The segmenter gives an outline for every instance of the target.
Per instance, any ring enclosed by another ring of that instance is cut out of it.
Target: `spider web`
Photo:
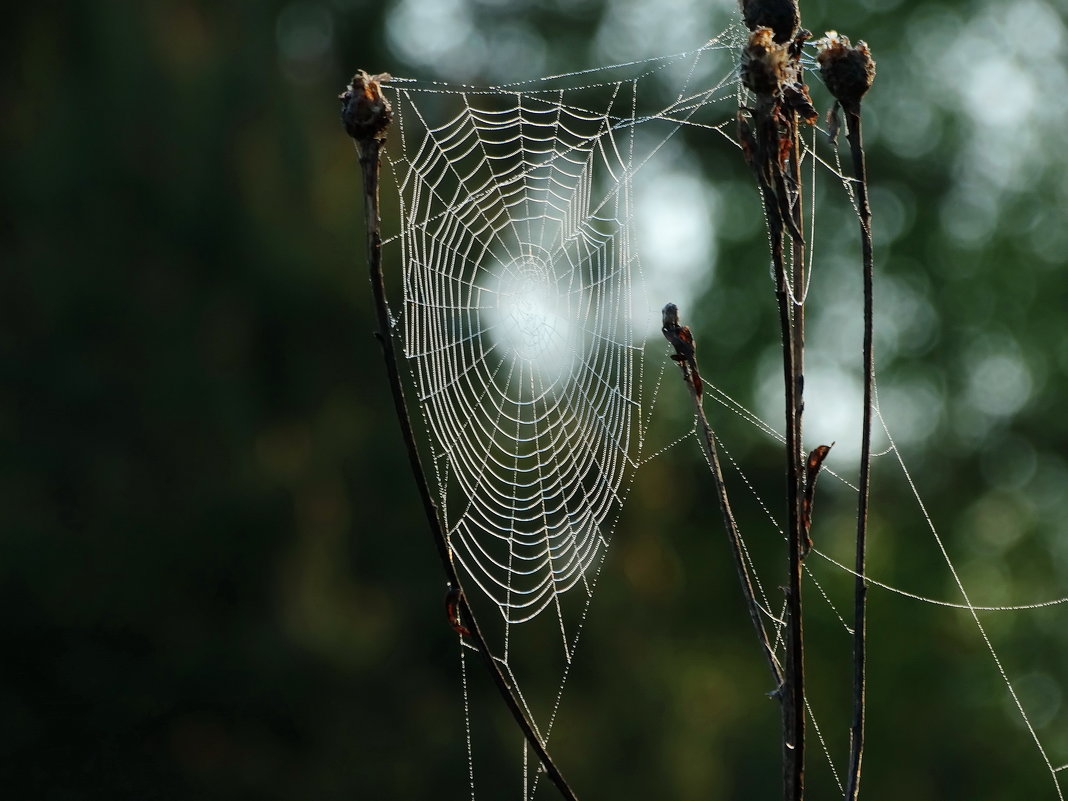
[[[488,111],[470,106],[443,127],[431,129],[413,158],[403,190],[410,199],[409,214],[429,222],[410,228],[405,237],[406,350],[417,376],[420,402],[436,444],[441,471],[460,489],[459,499],[445,506],[454,559],[513,623],[532,618],[581,580],[605,543],[600,529],[619,502],[618,492],[633,451],[630,439],[640,404],[634,392],[638,353],[626,308],[634,257],[626,224],[630,200],[625,155],[629,148],[608,114],[594,115],[517,94],[514,108]],[[592,199],[602,173],[621,178],[608,198]],[[441,199],[448,209],[434,213]]]
[[[639,467],[696,438],[696,425],[652,445],[649,432],[667,363],[658,347],[649,366],[646,339],[658,331],[658,302],[649,301],[635,237],[635,177],[681,129],[694,126],[721,135],[744,99],[733,64],[741,33],[731,28],[696,50],[662,58],[486,89],[398,79],[388,84],[402,147],[388,157],[396,188],[398,230],[383,242],[403,266],[403,301],[393,312],[426,432],[451,551],[460,570],[498,611],[504,631],[500,661],[532,719],[542,721],[541,735],[548,740],[612,534]],[[966,610],[1017,716],[1049,774],[1058,800],[1068,757],[1048,748],[989,633],[984,614],[1062,606],[1066,597],[1023,604],[977,604],[925,505],[877,403],[885,447],[875,460],[894,465],[958,594],[958,600],[936,598],[868,576],[870,586],[926,605]],[[547,714],[534,714],[510,648],[512,626],[534,624],[549,609],[563,639],[563,662]],[[850,579],[849,557],[818,546],[804,568],[814,596],[847,635],[851,632],[831,583]],[[852,186],[833,150],[818,141],[815,129],[803,150],[815,208],[817,177],[853,203]],[[783,441],[778,429],[706,378],[706,397],[761,437]],[[748,553],[766,618],[782,648],[783,607],[769,592],[768,568]],[[735,483],[751,497],[772,530],[783,533],[769,505],[717,434]],[[841,792],[842,746],[820,728],[819,709],[808,710],[832,780]],[[815,221],[807,232],[810,281],[819,269]],[[533,797],[540,774],[530,775],[524,750],[523,797]],[[471,794],[475,794],[470,710],[467,716]],[[461,643],[465,707],[468,702],[468,673]],[[856,488],[835,474],[847,494]]]
[[[638,116],[641,80],[683,63],[692,74],[709,54],[723,55],[724,39],[715,39],[700,50],[645,64],[645,74],[609,83],[563,88],[589,72],[494,91],[397,81],[391,84],[404,154],[391,160],[399,190],[401,231],[383,244],[400,243],[404,273],[403,343],[430,438],[452,554],[457,564],[497,606],[507,623],[529,621],[578,585],[591,595],[590,569],[602,556],[644,443],[643,398],[644,343],[649,331],[632,228],[635,214],[633,176],[665,139],[639,140],[639,127],[669,122],[672,112],[693,125],[706,104],[735,94],[729,63],[719,83],[691,98],[680,97],[650,117]],[[445,122],[435,122],[435,113],[459,106]]]

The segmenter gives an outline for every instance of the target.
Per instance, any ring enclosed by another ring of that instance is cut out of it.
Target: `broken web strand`
[[[1007,611],[1019,611],[1026,608],[1034,608],[1061,603],[1064,599],[1036,604],[1004,607],[981,607],[973,605],[965,593],[966,604],[958,605],[938,601],[920,596],[895,588],[888,584],[872,581],[873,585],[881,587],[900,594],[908,595],[920,601],[938,605],[955,606],[970,609],[984,641],[994,660],[999,673],[1005,682],[1010,694],[1042,755],[1045,762],[1054,778],[1055,784],[1057,783],[1057,773],[1063,770],[1066,766],[1054,768],[1052,763],[1047,756],[1035,732],[1028,719],[1021,703],[1010,683],[990,640],[977,617],[974,613],[979,610],[990,609],[999,609]],[[642,417],[646,421],[639,429],[637,438],[639,456],[628,461],[631,472],[631,478],[627,483],[627,487],[633,479],[633,472],[638,466],[658,457],[679,442],[683,441],[689,436],[693,436],[696,431],[692,431],[666,446],[642,457],[640,454],[644,453],[645,439],[645,434],[655,406],[655,402],[659,392],[660,378],[658,378],[652,398],[648,406],[647,414]],[[842,173],[841,166],[837,158],[837,151],[835,151],[833,165],[817,155],[815,143],[807,144],[805,156],[811,159],[810,166],[814,175],[818,164],[823,168],[822,173],[827,173],[837,178],[845,188],[855,209],[855,202],[852,191],[852,179]],[[773,428],[762,421],[755,415],[736,402],[730,401],[732,411],[756,427],[769,433],[774,432]],[[559,133],[559,121],[568,105],[565,99],[565,94],[564,90],[558,90],[556,103],[557,123],[557,130],[553,138],[553,158],[557,158],[556,150]],[[658,119],[674,121],[681,125],[686,124],[698,124],[716,130],[722,134],[723,130],[722,123],[718,125],[711,125],[703,123],[692,123],[687,120],[675,120],[670,116],[679,110],[689,108],[684,104],[677,102],[670,112],[666,112]],[[574,653],[574,645],[568,647],[568,637],[563,628],[563,614],[560,610],[559,603],[559,594],[555,594],[553,599],[557,610],[557,615],[561,623],[561,630],[565,645],[565,651],[569,668],[570,660]],[[434,465],[442,464],[442,468],[438,474],[444,485],[450,480],[449,466],[450,461],[448,452],[439,452]],[[596,583],[596,574],[592,582],[586,582],[586,571],[581,571],[582,582],[588,597],[583,609],[583,618],[588,611],[589,605],[589,599],[592,595],[593,587]],[[522,176],[524,198],[523,202],[529,206],[531,189],[529,171]],[[964,588],[941,544],[941,540],[937,540],[950,569],[963,594]],[[625,161],[631,171],[636,171],[633,151],[634,143],[632,138],[629,144],[630,150]],[[896,446],[892,444],[887,450],[886,454],[893,453],[900,463],[904,471],[904,464],[900,452],[897,451]],[[554,721],[556,712],[559,707],[563,684],[561,684],[553,709],[552,718]],[[597,573],[599,573],[607,550],[607,543],[604,543],[598,564]],[[781,614],[777,617],[766,611],[767,617],[781,626]],[[639,375],[644,378],[644,361],[639,359]],[[920,503],[920,497],[914,485],[912,485],[912,490],[918,503]],[[632,127],[638,124],[632,112],[630,123]],[[844,572],[851,575],[852,571],[839,565],[835,565]],[[447,500],[448,495],[443,486],[441,493],[443,500]],[[581,624],[575,633],[574,643],[577,645],[578,633],[581,629]],[[494,187],[498,192],[501,188],[501,182],[495,182]],[[572,106],[583,111],[589,111],[585,106]],[[937,533],[934,529],[933,524],[928,520],[933,533],[937,538]],[[641,122],[651,121],[659,118],[652,116]],[[807,278],[811,282],[812,271],[810,267]],[[505,386],[511,386],[511,377],[505,382]],[[815,208],[815,200],[810,201],[810,208]],[[511,623],[506,626],[506,631],[511,633]],[[508,654],[506,649],[504,664],[507,665]],[[838,615],[842,625],[848,632],[848,628]],[[831,763],[831,767],[835,774],[836,781],[838,781],[837,774]],[[637,82],[634,81],[634,91],[637,92]],[[525,123],[520,112],[521,126]],[[514,675],[509,667],[508,671],[514,680]],[[532,784],[536,789],[537,776]],[[529,213],[528,215],[527,225],[530,226]],[[529,707],[524,700],[524,704],[529,712]],[[809,291],[807,284],[804,295]],[[624,497],[630,490],[624,490]],[[661,366],[660,377],[664,374]],[[523,98],[522,93],[518,93],[518,97]],[[413,380],[417,379],[413,370]],[[766,605],[766,595],[762,592]],[[459,254],[466,258],[468,254]],[[473,284],[467,288],[473,290]],[[517,471],[513,471],[513,476],[517,475]],[[613,84],[618,92],[618,85]],[[470,103],[465,96],[465,103]],[[1058,784],[1058,795],[1060,795],[1060,789]],[[496,377],[498,373],[494,373],[492,377]],[[502,411],[501,407],[498,407],[498,412]],[[604,201],[598,208],[603,207]],[[811,260],[811,251],[808,258]],[[652,152],[648,158],[652,158]],[[544,217],[543,219],[543,231],[544,229]],[[511,584],[508,591],[511,592]],[[683,96],[680,91],[679,97]],[[831,761],[828,754],[828,761]],[[911,477],[909,480],[911,486]]]

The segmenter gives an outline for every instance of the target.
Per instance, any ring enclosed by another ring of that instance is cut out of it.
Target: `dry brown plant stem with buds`
[[[801,584],[802,560],[812,546],[810,534],[815,481],[831,446],[821,445],[802,458],[805,257],[800,162],[800,126],[818,119],[800,69],[802,47],[811,34],[801,29],[796,0],[740,0],[744,20],[752,33],[741,55],[741,80],[754,97],[753,106],[738,111],[739,142],[756,182],[765,211],[783,344],[789,556],[785,664],[780,664],[768,634],[723,478],[714,434],[702,407],[703,381],[698,371],[695,339],[673,303],[664,307],[662,329],[690,391],[701,433],[700,441],[712,473],[731,552],[749,612],[782,709],[784,801],[802,801],[804,794],[805,745],[805,690]],[[447,581],[446,616],[454,631],[477,649],[501,696],[550,780],[565,799],[576,799],[490,649],[465,596],[445,529],[423,468],[405,399],[392,336],[381,258],[379,191],[380,160],[393,112],[380,87],[390,76],[358,72],[341,96],[344,129],[355,141],[363,181],[369,270],[383,356],[411,468]],[[865,388],[857,526],[853,674],[853,711],[846,799],[853,801],[858,797],[864,744],[866,601],[865,550],[870,479],[870,444],[874,375],[871,222],[861,130],[860,101],[874,79],[875,66],[867,46],[830,33],[818,43],[822,78],[836,100],[832,115],[844,111],[852,156],[863,251]]]
[[[852,156],[862,247],[864,308],[863,356],[864,386],[861,454],[858,499],[854,590],[853,717],[850,730],[850,758],[845,797],[848,801],[855,801],[859,792],[865,732],[866,662],[866,552],[867,518],[870,489],[871,434],[874,385],[873,322],[873,247],[871,231],[871,212],[868,200],[866,167],[863,147],[861,121],[861,100],[875,79],[875,63],[865,42],[860,41],[853,48],[847,38],[830,33],[821,41],[818,60],[824,82],[835,99],[835,106],[830,113],[836,116],[839,105],[846,115],[847,134]]]
[[[781,703],[784,798],[788,801],[800,801],[804,794],[806,720],[801,570],[807,539],[801,508],[805,479],[802,464],[803,366],[804,344],[804,240],[801,231],[799,122],[812,123],[817,116],[802,78],[800,59],[802,45],[810,34],[800,29],[796,3],[788,2],[743,3],[743,15],[752,25],[752,33],[741,57],[741,80],[754,96],[753,108],[739,110],[739,136],[745,157],[754,174],[763,201],[769,236],[782,341],[785,407],[785,434],[788,519],[788,557],[786,661],[784,681],[777,694]],[[788,277],[783,232],[790,233],[792,280]],[[759,23],[789,19],[790,25],[777,30]]]
[[[356,73],[347,88],[337,98],[342,101],[341,117],[345,130],[355,142],[363,181],[370,276],[379,329],[375,335],[381,346],[394,402],[395,410],[403,434],[411,468],[447,580],[446,608],[448,621],[459,636],[469,638],[480,654],[502,698],[547,775],[566,800],[577,801],[576,796],[553,761],[544,742],[525,713],[514,689],[501,670],[464,595],[449,543],[421,461],[405,399],[392,338],[381,260],[379,185],[381,153],[393,112],[381,89],[381,83],[389,79],[388,75],[370,75],[361,70]]]
[[[806,707],[801,579],[802,560],[812,547],[810,532],[815,480],[831,446],[822,445],[813,450],[802,468],[802,418],[804,406],[804,292],[807,284],[800,165],[802,152],[799,133],[801,124],[813,124],[818,117],[803,79],[801,51],[811,34],[801,28],[797,0],[740,0],[742,16],[751,34],[741,53],[740,78],[753,97],[752,106],[738,110],[739,143],[756,181],[765,210],[782,339],[785,408],[789,567],[788,571],[786,657],[782,679],[776,693],[782,708],[784,800],[802,801],[804,794]],[[860,122],[860,99],[873,82],[875,67],[865,43],[850,48],[848,40],[831,33],[818,43],[821,74],[836,103],[831,115],[844,110],[853,160],[863,251],[864,318],[863,366],[865,379],[859,497],[857,518],[853,674],[853,710],[846,798],[854,801],[858,797],[864,741],[866,602],[865,559],[870,473],[870,441],[874,375],[871,224]],[[670,303],[664,314],[664,333],[676,346],[676,361],[690,363],[696,377],[692,335],[688,336],[689,354],[685,360],[669,332],[678,327],[677,312]],[[705,450],[719,489],[722,485],[712,437],[700,405],[700,380],[693,394],[708,445]],[[720,506],[730,508],[724,496]]]

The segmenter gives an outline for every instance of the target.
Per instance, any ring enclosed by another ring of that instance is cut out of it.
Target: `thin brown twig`
[[[800,111],[810,121],[815,113],[800,75],[800,48],[808,33],[799,30],[789,42],[774,39],[771,28],[756,26],[742,54],[741,79],[756,97],[751,129],[740,111],[739,128],[744,154],[755,175],[763,203],[770,244],[782,343],[785,411],[785,435],[788,520],[788,568],[785,679],[780,699],[782,705],[784,794],[785,801],[803,801],[806,723],[801,572],[802,550],[807,539],[803,530],[800,503],[803,487],[801,428],[803,405],[803,317],[800,306],[803,295],[803,238],[800,228],[800,172],[797,168],[797,125]],[[784,252],[783,230],[790,233],[794,263],[794,285],[788,280]],[[784,159],[794,162],[787,174]]]
[[[763,619],[762,609],[757,599],[749,569],[742,546],[740,534],[730,501],[713,432],[703,408],[702,395],[702,380],[696,371],[695,344],[688,328],[679,325],[677,306],[668,303],[663,312],[663,334],[676,348],[676,360],[680,367],[683,379],[689,389],[697,420],[702,432],[700,442],[711,471],[729,545],[750,618],[775,685],[775,694],[781,692],[784,680],[783,669],[776,656]],[[686,336],[680,337],[676,332],[686,331]]]
[[[740,115],[739,126],[745,151],[750,161],[761,195],[769,238],[782,340],[786,431],[785,435],[788,518],[787,536],[789,556],[787,599],[786,665],[779,697],[782,714],[782,733],[784,798],[788,801],[802,801],[804,789],[804,738],[805,732],[803,639],[801,591],[801,571],[800,544],[803,540],[799,508],[801,474],[800,470],[799,403],[800,377],[795,368],[795,331],[792,318],[792,303],[785,269],[783,239],[784,222],[779,199],[766,177],[767,163],[760,164],[761,155],[767,148],[745,144],[750,129]],[[758,119],[755,123],[759,135],[763,122]]]
[[[865,578],[867,525],[870,490],[871,438],[874,373],[873,332],[873,250],[871,232],[871,213],[868,199],[865,158],[863,148],[859,102],[855,111],[846,110],[847,138],[850,144],[857,187],[857,193],[862,243],[864,308],[863,356],[864,384],[862,435],[857,518],[854,607],[854,708],[851,731],[850,767],[847,783],[846,799],[853,801],[858,797],[865,736],[866,661],[866,607],[867,585]]]
[[[801,522],[800,505],[802,474],[800,452],[800,414],[802,407],[802,379],[794,363],[794,331],[791,319],[791,303],[783,257],[782,240],[780,235],[774,238],[772,250],[776,283],[776,292],[783,342],[783,364],[785,407],[786,472],[787,486],[789,571],[787,593],[788,614],[786,671],[787,677],[783,701],[786,736],[784,740],[784,775],[787,801],[801,801],[804,793],[805,723],[804,641],[802,619],[801,576],[801,552],[805,539]],[[781,225],[768,227],[781,230]]]
[[[866,44],[860,40],[854,48],[846,37],[829,34],[820,44],[818,59],[825,84],[845,113],[848,139],[852,157],[862,245],[863,300],[863,355],[864,387],[862,433],[857,520],[855,566],[853,648],[853,713],[850,731],[850,756],[845,797],[848,801],[856,801],[859,794],[865,737],[866,685],[866,614],[867,584],[865,575],[871,455],[870,450],[872,414],[874,398],[873,309],[873,246],[871,232],[871,212],[868,197],[866,168],[861,125],[861,99],[871,86],[875,76],[875,63]]]
[[[802,608],[800,587],[801,561],[798,543],[803,541],[799,511],[800,487],[799,437],[797,411],[800,400],[798,394],[800,381],[794,366],[794,331],[791,316],[791,300],[785,273],[782,232],[783,221],[773,190],[758,176],[769,236],[782,340],[786,431],[785,435],[788,518],[787,534],[789,557],[787,596],[787,649],[785,678],[779,695],[783,714],[783,763],[785,799],[789,801],[802,801],[804,785],[804,682]]]
[[[804,301],[806,280],[805,245],[801,230],[803,224],[800,161],[799,114],[791,109],[787,117],[787,134],[790,144],[789,158],[790,186],[787,204],[793,223],[786,227],[791,236],[792,282],[789,295],[791,328],[789,342],[791,353],[789,369],[784,362],[784,374],[788,374],[788,384],[795,391],[792,401],[787,397],[787,443],[793,442],[787,458],[789,488],[798,496],[791,503],[790,538],[790,559],[788,664],[791,670],[793,687],[791,718],[795,742],[799,744],[790,776],[797,801],[803,799],[804,787],[806,712],[804,665],[804,646],[801,587],[802,562],[809,538],[800,506],[805,483],[802,465],[803,439],[805,319]],[[792,419],[792,436],[789,423]]]
[[[381,346],[398,421],[402,430],[411,469],[448,583],[459,592],[458,606],[470,639],[480,654],[503,700],[550,779],[565,799],[573,801],[577,798],[548,752],[545,744],[525,712],[480,629],[476,616],[465,596],[446,535],[423,468],[405,398],[392,337],[382,268],[379,199],[379,181],[381,150],[389,120],[389,106],[381,96],[376,77],[359,72],[341,98],[345,104],[342,115],[348,131],[356,142],[363,182],[369,270],[378,324],[377,338]],[[369,124],[366,119],[368,108],[382,117],[377,124]]]

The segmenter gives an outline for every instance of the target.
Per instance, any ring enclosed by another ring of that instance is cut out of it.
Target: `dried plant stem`
[[[853,801],[858,797],[864,744],[866,677],[866,593],[865,562],[868,506],[870,491],[870,443],[874,388],[873,327],[873,253],[871,233],[871,214],[868,200],[866,172],[861,125],[861,99],[872,86],[876,73],[876,64],[866,43],[860,40],[852,47],[848,38],[832,32],[819,42],[817,58],[824,83],[836,101],[832,116],[840,106],[846,115],[847,133],[852,157],[862,244],[864,311],[863,355],[864,387],[861,454],[858,500],[856,544],[853,642],[853,715],[851,725],[850,758],[845,798]]]
[[[784,680],[783,669],[776,657],[763,620],[761,608],[757,600],[747,562],[742,548],[740,535],[727,492],[714,435],[703,408],[701,397],[691,382],[687,382],[694,403],[695,411],[702,435],[700,441],[713,476],[718,500],[731,552],[750,617],[764,656],[776,686],[776,692],[781,691]]]
[[[566,800],[577,801],[576,796],[553,761],[533,723],[526,715],[516,695],[485,640],[473,611],[462,592],[462,586],[436,506],[422,465],[405,399],[392,338],[381,261],[381,244],[379,198],[378,190],[382,141],[374,136],[357,142],[365,196],[365,215],[371,284],[379,329],[376,336],[382,348],[398,421],[401,427],[411,467],[430,528],[433,534],[445,574],[451,586],[460,590],[459,609],[472,642],[480,654],[501,696],[550,779]]]
[[[802,557],[808,538],[803,526],[800,505],[804,481],[802,425],[804,402],[804,328],[805,244],[800,235],[802,228],[802,206],[798,114],[790,113],[791,150],[790,157],[792,202],[787,203],[793,224],[787,227],[791,234],[792,287],[784,299],[779,290],[780,318],[784,339],[784,368],[789,519],[789,565],[787,667],[789,675],[786,703],[793,749],[787,740],[787,797],[800,801],[804,794],[805,745],[806,723],[804,664],[804,647],[801,585]],[[778,263],[775,268],[777,282],[785,290],[787,278],[780,245]]]
[[[859,213],[863,266],[864,321],[863,344],[864,397],[857,520],[855,568],[853,652],[853,711],[849,767],[845,798],[854,801],[859,793],[865,730],[866,666],[866,586],[865,572],[867,523],[870,488],[871,436],[874,380],[873,329],[873,249],[871,233],[871,213],[868,200],[865,158],[863,148],[860,107],[859,101],[854,107],[845,109],[847,132],[852,157]]]
[[[780,234],[773,237],[773,257],[777,298],[783,342],[783,366],[785,398],[789,571],[787,593],[786,679],[782,698],[784,735],[784,776],[786,801],[801,801],[804,793],[805,699],[804,668],[804,647],[801,593],[801,552],[805,539],[801,521],[800,504],[802,474],[800,432],[803,378],[795,363],[794,331],[791,312],[792,303],[788,287]],[[781,226],[772,224],[771,229],[781,231]],[[769,217],[776,214],[776,210],[769,210]]]
[[[791,234],[792,295],[793,303],[791,318],[793,333],[792,345],[795,375],[795,383],[803,376],[804,368],[805,327],[804,320],[804,301],[806,286],[806,249],[804,240],[799,236],[803,225],[803,199],[800,189],[802,181],[800,167],[800,134],[798,129],[796,113],[794,116],[790,157],[789,161],[793,186],[789,208],[794,222],[788,229]],[[803,409],[798,409],[798,441],[803,441],[801,434],[801,417]],[[798,402],[803,402],[799,392]]]
[[[785,801],[802,801],[804,793],[805,738],[804,644],[802,617],[801,571],[801,550],[806,540],[800,510],[803,476],[801,438],[801,419],[803,408],[803,377],[801,356],[803,352],[803,320],[801,307],[793,303],[785,264],[783,231],[788,225],[783,216],[783,201],[765,178],[765,171],[758,164],[751,164],[761,193],[769,236],[782,341],[786,432],[785,437],[788,520],[787,536],[789,555],[787,594],[787,623],[785,676],[779,696],[782,710],[784,791]],[[803,255],[800,239],[794,235],[795,254]],[[757,129],[769,123],[757,118]],[[797,267],[795,279],[802,271]]]

